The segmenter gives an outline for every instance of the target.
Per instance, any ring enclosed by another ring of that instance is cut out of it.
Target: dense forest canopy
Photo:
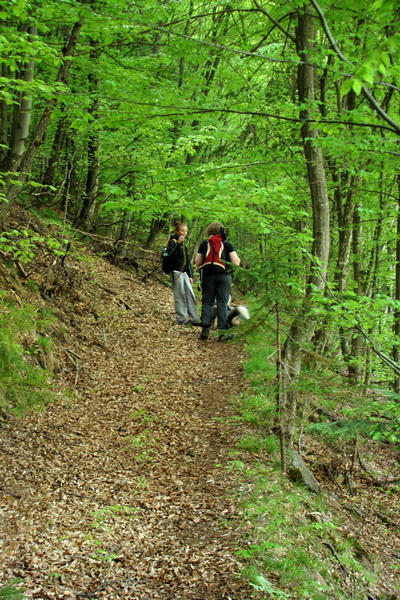
[[[399,0],[370,0],[366,3],[292,0],[166,1],[90,0],[1,0],[1,115],[0,144],[2,243],[17,249],[22,232],[7,232],[7,215],[16,201],[64,214],[60,251],[80,232],[95,233],[119,243],[119,256],[134,255],[141,248],[157,251],[174,218],[184,218],[189,225],[189,243],[195,249],[209,220],[219,219],[227,225],[243,260],[237,276],[237,286],[270,314],[277,314],[283,345],[279,358],[282,429],[289,444],[293,442],[296,387],[306,352],[341,361],[354,381],[391,380],[396,392],[400,389],[399,345],[400,317],[399,116]]]

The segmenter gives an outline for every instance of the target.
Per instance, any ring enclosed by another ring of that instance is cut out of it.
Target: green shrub
[[[3,291],[0,295],[0,409],[14,411],[20,414],[30,408],[40,408],[50,400],[49,379],[49,374],[34,362],[34,355],[37,349],[48,346],[49,342],[42,335],[48,321],[28,306],[22,307],[16,306]]]

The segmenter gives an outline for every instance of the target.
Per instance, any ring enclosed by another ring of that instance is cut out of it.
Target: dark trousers
[[[202,284],[202,317],[201,321],[204,328],[211,327],[213,316],[213,308],[215,301],[217,304],[217,323],[218,329],[225,330],[229,328],[227,321],[228,309],[228,305],[232,281],[231,276],[225,273],[220,274],[215,274],[203,275]]]

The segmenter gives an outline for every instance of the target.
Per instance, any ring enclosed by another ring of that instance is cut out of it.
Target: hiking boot
[[[202,323],[199,321],[191,321],[191,323],[193,326],[200,327],[202,326]]]
[[[209,335],[209,328],[204,328],[204,326],[200,335],[200,339],[203,340],[204,340],[208,339]]]
[[[232,334],[220,334],[217,341],[220,342],[232,340],[234,337],[234,335]]]

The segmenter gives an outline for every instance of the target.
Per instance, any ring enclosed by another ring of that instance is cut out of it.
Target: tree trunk
[[[116,241],[117,251],[117,258],[125,258],[127,253],[127,249],[128,237],[131,226],[132,220],[132,211],[125,211],[124,213],[119,235]],[[129,186],[129,195],[132,199],[132,202],[134,202],[136,193],[136,180],[134,172],[130,173]]]
[[[357,295],[364,295],[362,266],[361,259],[361,223],[359,211],[359,204],[354,207],[353,220],[353,276],[356,288]],[[350,376],[354,381],[359,382],[361,381],[363,370],[362,364],[360,362],[363,355],[365,344],[363,336],[359,333],[355,331],[351,345],[351,355],[352,361],[349,365],[349,372]]]
[[[17,171],[24,153],[29,132],[30,126],[32,107],[32,96],[22,92],[19,103],[15,104],[9,142],[5,141],[8,148],[0,164],[0,170],[7,173]],[[21,78],[25,83],[33,82],[35,62],[33,57],[27,63],[25,68],[21,74]],[[28,32],[30,39],[37,33],[37,26],[30,26]],[[7,122],[2,123],[3,136],[7,139]],[[7,113],[3,106],[3,114],[6,119]],[[10,180],[10,175],[6,180]]]
[[[57,102],[59,92],[55,92],[55,94],[44,111],[34,132],[27,151],[19,154],[19,161],[13,162],[13,169],[21,172],[18,179],[21,183],[25,181],[30,172],[36,154],[43,142],[44,135]],[[80,32],[83,24],[83,17],[73,27],[68,41],[63,49],[63,60],[56,79],[56,83],[66,83],[71,62],[69,59],[75,50]],[[7,182],[6,195],[8,202],[4,202],[0,204],[0,219],[3,219],[11,207],[18,195],[20,190],[20,185]],[[26,114],[25,116],[24,124],[28,127]],[[3,168],[2,166],[2,170],[9,170]]]
[[[115,243],[116,249],[116,258],[125,258],[127,253],[127,247],[128,237],[131,225],[132,217],[132,212],[124,211],[123,218],[118,238]]]
[[[347,171],[341,176],[332,172],[332,177],[336,184],[334,195],[338,224],[338,254],[334,280],[334,287],[340,295],[346,290],[347,272],[349,264],[352,236],[353,212],[354,208],[352,194],[352,187],[354,183],[354,178],[350,177],[350,183]],[[350,352],[349,336],[346,330],[340,326],[339,331],[340,344],[343,357],[346,359],[350,356]],[[344,205],[343,203],[342,184],[347,187]]]
[[[92,49],[90,54],[91,64],[94,66],[88,76],[89,88],[89,93],[93,98],[89,113],[91,117],[92,127],[89,135],[88,148],[88,168],[86,182],[86,188],[82,206],[78,221],[78,225],[89,231],[91,228],[97,201],[99,185],[99,176],[100,166],[99,159],[100,139],[98,130],[96,123],[98,120],[99,96],[99,80],[96,75],[97,69],[96,65],[99,54],[99,52],[94,41],[91,41]]]
[[[64,189],[64,193],[62,199],[62,203],[61,207],[65,214],[73,214],[79,195],[78,190],[78,180],[76,170],[76,159],[77,151],[74,140],[69,136],[67,134],[65,144],[65,159],[67,163],[66,178]]]
[[[313,211],[313,258],[310,268],[305,298],[296,318],[292,324],[282,352],[282,392],[281,427],[285,443],[292,449],[295,429],[297,402],[296,381],[300,373],[304,345],[309,342],[315,329],[315,321],[308,315],[313,302],[313,295],[316,288],[324,289],[329,253],[329,204],[322,151],[318,144],[319,131],[308,121],[315,110],[315,73],[312,64],[312,52],[314,40],[313,8],[307,3],[303,12],[299,13],[297,37],[298,51],[303,61],[298,70],[299,101],[304,107],[299,114],[304,121],[301,130]]]
[[[144,244],[144,248],[148,249],[151,247],[159,233],[166,227],[170,220],[170,213],[165,213],[161,218],[157,219],[153,219],[148,237]]]
[[[99,184],[99,146],[100,142],[98,132],[94,131],[90,135],[88,146],[88,169],[87,173],[85,194],[78,222],[79,226],[85,228],[86,230],[90,230],[92,223],[97,200]]]
[[[398,192],[398,203],[397,226],[396,253],[395,287],[395,300],[400,301],[400,175],[397,176]],[[396,363],[400,364],[400,311],[398,308],[394,314],[394,329],[395,339],[393,351],[393,356]],[[400,375],[395,373],[394,390],[396,394],[400,394]]]
[[[45,195],[49,193],[48,187],[54,185],[54,180],[56,168],[62,150],[67,128],[67,117],[64,117],[60,119],[54,139],[52,149],[42,181],[43,188],[40,189],[39,194]]]
[[[7,153],[8,139],[8,120],[9,110],[8,105],[5,99],[0,100],[0,164],[2,163]],[[5,78],[10,78],[10,74],[9,69],[7,65],[1,64],[1,76]]]

